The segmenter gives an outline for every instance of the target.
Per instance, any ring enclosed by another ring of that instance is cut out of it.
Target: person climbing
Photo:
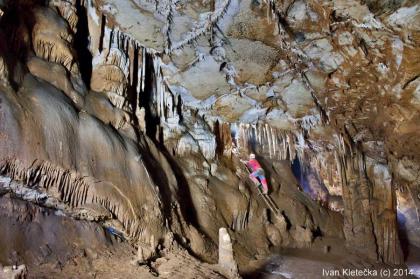
[[[246,164],[248,168],[250,168],[252,172],[249,176],[254,183],[258,185],[259,188],[262,184],[263,192],[264,195],[268,194],[268,186],[264,171],[260,164],[256,159],[256,158],[255,154],[251,153],[249,156],[249,160],[248,161],[240,160],[245,164]]]

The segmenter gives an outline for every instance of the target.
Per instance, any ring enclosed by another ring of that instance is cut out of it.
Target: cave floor
[[[245,279],[270,279],[291,278],[295,279],[320,278],[326,278],[325,273],[328,270],[341,270],[342,268],[357,269],[369,268],[378,270],[385,267],[365,263],[352,257],[348,257],[344,254],[337,253],[337,249],[332,248],[330,252],[326,253],[322,252],[315,248],[308,249],[304,248],[302,249],[287,249],[271,256],[268,260],[264,260],[264,266],[260,268],[255,272],[244,276]],[[76,257],[61,266],[49,264],[29,267],[30,273],[30,278],[124,278],[128,279],[133,278],[156,278],[152,274],[147,266],[137,266],[132,264],[133,252],[131,249],[118,249],[111,252],[102,253],[98,255],[86,254]],[[171,267],[167,274],[159,274],[159,278],[188,278],[188,271],[181,272],[175,268],[182,263],[175,255],[165,258],[165,265]],[[415,253],[409,256],[407,260],[407,265],[413,272],[416,277],[403,276],[398,278],[420,278],[420,249],[416,248]],[[341,276],[327,278],[360,278],[361,277]],[[366,277],[369,278],[381,278],[379,277]]]
[[[369,262],[349,253],[344,246],[342,240],[338,239],[322,239],[315,242],[313,247],[309,248],[304,248],[284,249],[277,251],[273,251],[273,254],[268,258],[254,261],[251,265],[256,271],[250,272],[243,277],[246,279],[276,279],[291,278],[295,279],[320,278],[383,278],[379,275],[381,270],[390,269],[391,271],[401,269],[407,269],[411,271],[412,275],[400,276],[397,278],[420,278],[420,248],[414,247],[409,247],[406,262],[407,266],[397,267],[392,267],[380,264]],[[366,270],[371,271],[373,275],[376,269],[378,276],[353,276],[349,275],[352,270]],[[327,274],[332,271],[339,271],[339,276],[331,276]]]
[[[406,262],[408,266],[413,272],[416,277],[416,278],[420,278],[420,248],[412,246],[409,249],[408,257],[407,258]]]

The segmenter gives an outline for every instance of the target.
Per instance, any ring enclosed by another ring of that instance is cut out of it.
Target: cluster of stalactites
[[[256,152],[263,156],[274,159],[283,160],[288,160],[293,161],[296,156],[302,156],[306,145],[303,133],[299,132],[295,133],[290,131],[279,130],[265,123],[259,124],[232,123],[231,126],[231,130],[232,140],[237,149],[246,153]]]
[[[78,19],[77,10],[74,4],[70,2],[58,0],[50,0],[49,2],[49,6],[52,7],[56,7],[59,13],[68,23],[74,34],[77,32],[77,27]]]
[[[180,97],[171,91],[162,73],[161,64],[162,66],[161,58],[153,51],[142,46],[135,40],[126,34],[116,29],[110,29],[105,26],[102,41],[103,49],[94,57],[93,64],[93,75],[95,75],[95,69],[99,69],[107,66],[109,70],[105,70],[104,78],[111,81],[109,88],[102,88],[104,83],[100,83],[98,90],[107,92],[112,103],[118,108],[131,112],[133,109],[138,119],[141,110],[141,106],[151,105],[155,107],[150,110],[156,113],[155,117],[161,120],[161,126],[169,126],[169,128],[176,128],[180,121],[181,117],[180,113],[182,104]],[[146,89],[145,84],[146,70],[153,71],[153,86],[148,88],[150,92],[145,92]],[[146,62],[147,56],[151,57],[153,68],[147,67]],[[150,99],[152,103],[146,104],[142,104],[143,99]],[[129,100],[135,100],[135,107],[128,107],[130,104]],[[113,72],[116,66],[118,70],[118,73]],[[150,98],[145,96],[145,94],[151,94]],[[115,76],[121,77],[115,81]],[[129,96],[129,94],[134,94],[137,96]],[[133,90],[127,90],[129,86]]]
[[[345,147],[342,136],[337,137],[339,140],[337,148],[332,150],[327,149],[323,150],[312,150],[306,139],[304,130],[297,132],[279,130],[265,123],[254,124],[217,122],[217,128],[214,132],[216,137],[218,155],[231,156],[233,152],[237,154],[245,155],[252,152],[258,154],[259,156],[276,160],[287,160],[292,162],[297,158],[302,171],[316,173],[320,180],[332,187],[341,187],[345,181],[345,175],[342,171],[345,163],[345,157],[348,156],[349,148]]]
[[[52,197],[61,201],[68,205],[70,209],[81,207],[91,204],[96,204],[101,206],[106,209],[121,222],[124,231],[131,239],[138,239],[142,231],[139,219],[135,212],[129,210],[127,205],[119,198],[112,197],[106,193],[106,189],[97,189],[93,178],[83,177],[72,171],[63,169],[48,162],[35,162],[29,167],[16,160],[4,161],[0,166],[0,174],[9,177],[14,181],[19,181],[27,187],[46,193]],[[105,185],[98,185],[100,186],[105,187]]]
[[[181,117],[180,113],[182,110],[182,104],[180,96],[175,93],[171,91],[162,73],[161,66],[162,62],[159,56],[153,55],[154,70],[155,74],[156,82],[156,89],[153,97],[156,107],[156,112],[162,123],[167,125],[171,128],[176,128],[180,121]]]
[[[141,91],[144,90],[145,71],[145,58],[147,50],[136,41],[117,29],[113,29],[103,26],[103,35],[101,38],[100,46],[92,61],[92,75],[91,86],[93,90],[106,93],[113,105],[128,112],[138,112],[139,108],[139,104],[138,97]],[[136,100],[135,105],[129,100]],[[129,96],[134,93],[137,96]]]

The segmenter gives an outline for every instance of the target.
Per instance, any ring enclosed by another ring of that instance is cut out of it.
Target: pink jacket
[[[256,159],[252,159],[248,161],[247,164],[252,170],[253,171],[255,171],[259,169],[262,169],[261,165],[259,163]]]

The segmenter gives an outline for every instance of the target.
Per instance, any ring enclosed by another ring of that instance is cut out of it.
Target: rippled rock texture
[[[420,159],[419,146],[420,70],[420,7],[416,1],[230,0],[199,1],[89,0],[12,1],[2,0],[0,6],[0,193],[57,210],[72,218],[90,221],[114,228],[137,249],[137,263],[150,263],[168,249],[184,249],[200,260],[216,263],[220,228],[229,228],[235,258],[241,272],[255,255],[267,255],[272,247],[309,247],[315,238],[326,237],[344,238],[349,250],[365,258],[390,264],[401,264],[404,260],[398,229],[397,210],[407,226],[409,244],[420,246],[416,233],[420,228]],[[239,160],[250,152],[255,152],[267,171],[272,197],[282,214],[274,215],[259,197]]]

